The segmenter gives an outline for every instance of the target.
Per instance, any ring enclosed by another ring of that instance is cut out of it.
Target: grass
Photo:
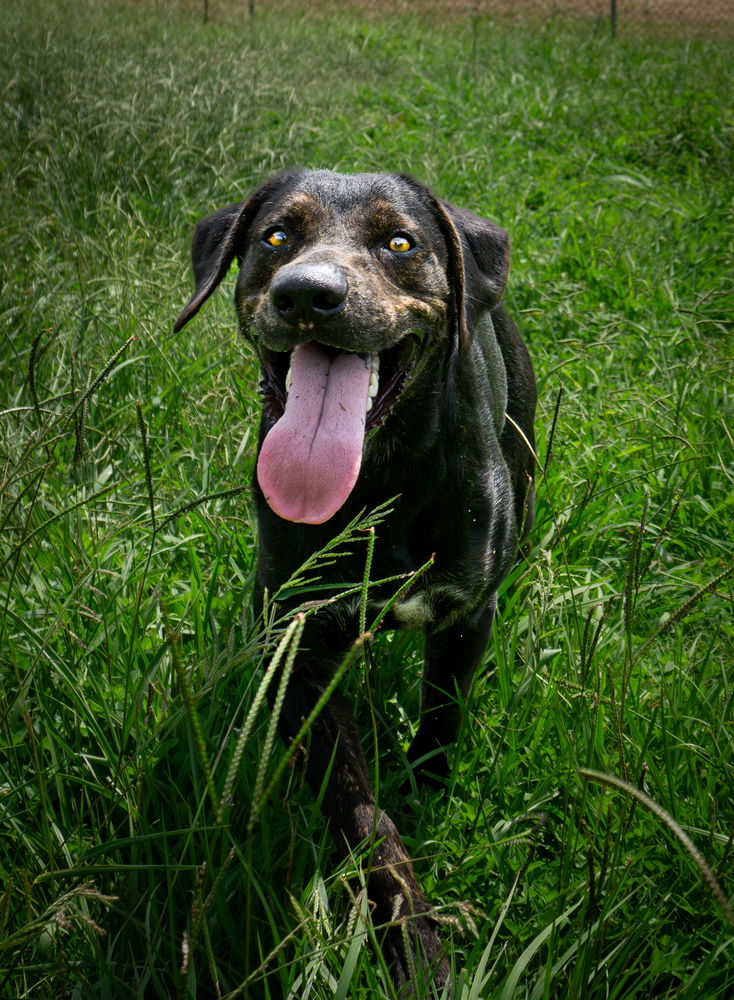
[[[531,32],[478,18],[431,26],[404,18],[263,12],[252,26],[237,7],[213,9],[208,25],[183,5],[11,2],[0,27],[2,296],[0,533],[0,996],[27,998],[391,997],[391,986],[374,952],[358,857],[336,870],[316,804],[284,754],[261,704],[267,632],[250,612],[255,534],[249,491],[258,401],[253,351],[235,338],[231,304],[223,293],[176,339],[169,329],[189,293],[188,242],[195,219],[245,194],[272,170],[294,164],[411,171],[449,199],[499,220],[512,234],[515,255],[507,298],[530,346],[539,376],[541,479],[533,550],[504,588],[487,671],[474,686],[448,792],[400,799],[407,744],[417,711],[420,641],[412,635],[377,636],[367,666],[352,667],[342,681],[361,716],[367,751],[380,766],[379,801],[398,814],[423,885],[442,910],[460,1000],[720,998],[734,993],[734,932],[724,908],[734,893],[733,482],[731,315],[734,307],[733,49],[725,43],[618,39],[556,26]],[[702,862],[718,882],[721,899],[701,873]]]

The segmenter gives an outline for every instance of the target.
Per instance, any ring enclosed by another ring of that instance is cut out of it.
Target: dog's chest
[[[462,615],[476,603],[478,595],[475,589],[453,583],[434,583],[412,590],[409,595],[396,601],[391,608],[391,626],[420,630],[429,630],[443,628]]]
[[[429,592],[424,590],[396,603],[393,608],[393,614],[398,623],[404,627],[423,630],[433,623],[434,615]]]

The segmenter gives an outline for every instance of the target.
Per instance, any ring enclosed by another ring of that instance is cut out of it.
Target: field
[[[342,683],[358,711],[384,808],[397,813],[420,879],[444,918],[457,1000],[721,1000],[734,990],[734,558],[734,358],[731,323],[734,308],[734,52],[729,42],[609,39],[607,29],[555,24],[531,29],[466,16],[432,25],[400,13],[263,11],[249,23],[241,5],[218,5],[205,25],[198,5],[9,0],[0,27],[0,203],[2,351],[0,361],[0,997],[27,1000],[394,997],[359,886],[362,858],[336,869],[317,806],[275,735],[261,693],[270,642],[289,627],[273,612],[266,627],[251,609],[255,532],[250,495],[258,404],[255,352],[236,336],[229,284],[178,337],[170,329],[191,288],[187,250],[195,220],[244,195],[272,171],[288,165],[409,171],[449,200],[495,219],[512,234],[513,262],[506,299],[533,353],[540,389],[538,510],[532,548],[504,588],[486,669],[474,686],[448,789],[402,798],[407,746],[417,716],[420,639],[379,633]]]

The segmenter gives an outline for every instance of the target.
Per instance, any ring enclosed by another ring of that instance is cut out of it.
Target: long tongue
[[[344,504],[357,479],[361,464],[370,373],[370,358],[344,352],[331,356],[313,342],[300,344],[293,352],[291,370],[292,379],[284,414],[266,436],[257,463],[258,482],[268,503],[275,513],[286,520],[315,524],[325,522]]]

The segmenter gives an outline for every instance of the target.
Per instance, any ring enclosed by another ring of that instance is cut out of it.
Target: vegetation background
[[[10,998],[391,997],[359,884],[360,858],[336,871],[317,807],[274,735],[262,698],[265,629],[249,612],[255,535],[249,494],[258,401],[254,351],[236,338],[230,296],[222,293],[175,339],[170,324],[189,295],[188,246],[193,223],[287,165],[409,171],[451,200],[495,219],[510,231],[515,251],[507,300],[531,348],[540,381],[539,501],[533,548],[503,592],[487,670],[475,686],[448,790],[401,799],[406,747],[417,715],[420,642],[414,635],[376,636],[369,662],[343,680],[359,711],[384,806],[397,813],[424,885],[445,919],[457,998],[718,998],[734,995],[733,865],[734,805],[732,315],[734,308],[734,60],[731,42],[611,38],[592,24],[508,25],[476,13],[423,17],[322,6],[259,11],[251,23],[238,3],[217,5],[203,25],[200,7],[174,3],[5,0],[0,28],[1,370],[0,428],[0,996]]]

